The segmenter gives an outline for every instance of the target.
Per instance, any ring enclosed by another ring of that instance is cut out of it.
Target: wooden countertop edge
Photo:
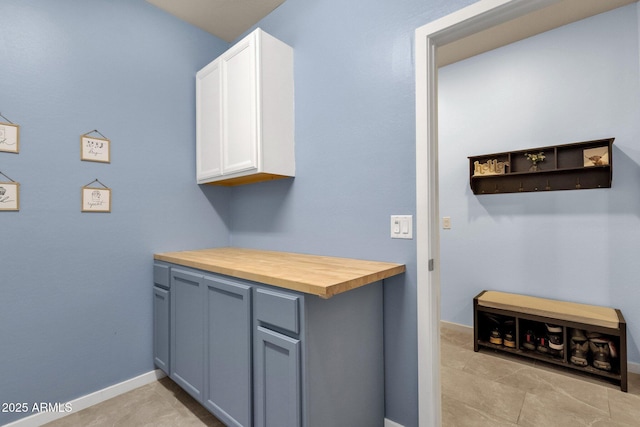
[[[242,269],[234,268],[229,268],[211,263],[206,263],[165,254],[154,254],[154,259],[157,260],[210,272],[221,274],[233,277],[257,282],[319,296],[326,299],[344,292],[406,272],[406,266],[402,264],[383,263],[391,265],[390,267],[371,273],[362,275],[345,281],[322,285],[297,280],[293,280],[282,277],[257,273]]]

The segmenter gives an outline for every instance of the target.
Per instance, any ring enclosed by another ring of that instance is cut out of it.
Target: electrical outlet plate
[[[448,216],[446,216],[442,218],[442,228],[445,229],[451,229],[451,218]]]
[[[391,238],[404,239],[413,239],[413,215],[392,215],[391,218],[390,231]]]

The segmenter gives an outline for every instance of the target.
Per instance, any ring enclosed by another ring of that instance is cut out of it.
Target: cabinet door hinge
[[[428,262],[428,271],[434,271],[434,259],[429,259]]]

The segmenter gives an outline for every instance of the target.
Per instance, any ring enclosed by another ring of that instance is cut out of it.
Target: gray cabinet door
[[[168,290],[154,286],[153,315],[153,348],[154,362],[156,366],[169,375],[170,334],[170,295]]]
[[[252,401],[251,352],[251,287],[237,282],[217,277],[205,276],[206,296],[206,377],[204,405],[227,426],[248,427],[252,425],[251,406]]]
[[[202,394],[204,382],[204,294],[203,276],[184,270],[173,268],[171,272],[171,361],[170,377],[197,400],[202,403]]]
[[[258,325],[256,332],[254,395],[255,400],[254,405],[255,427],[301,427],[301,383],[300,340],[294,339]]]

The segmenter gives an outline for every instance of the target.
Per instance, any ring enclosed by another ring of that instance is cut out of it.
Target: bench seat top
[[[486,291],[477,298],[479,306],[520,312],[527,314],[548,317],[563,320],[616,329],[620,329],[620,321],[617,311],[613,308],[568,302],[496,291]]]

